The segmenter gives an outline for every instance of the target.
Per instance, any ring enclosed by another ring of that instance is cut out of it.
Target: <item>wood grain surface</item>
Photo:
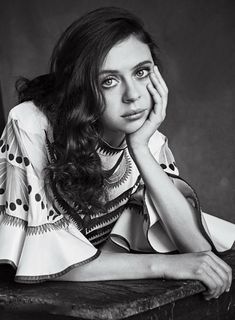
[[[174,281],[157,279],[121,281],[87,282],[71,283],[73,282],[48,282],[34,285],[17,284],[12,281],[12,276],[2,274],[0,290],[0,320],[33,319],[33,320],[42,319],[68,319],[72,318],[81,319],[155,319],[159,320],[178,319],[182,320],[191,318],[191,320],[196,319],[218,320],[235,319],[235,285],[233,284],[230,292],[223,294],[218,300],[214,299],[208,302],[204,300],[200,293],[206,289],[199,281]],[[223,257],[235,270],[235,251]]]

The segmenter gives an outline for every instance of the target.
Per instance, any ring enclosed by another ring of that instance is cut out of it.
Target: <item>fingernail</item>
[[[229,292],[230,291],[230,287],[226,289],[226,292]]]
[[[216,296],[215,299],[218,299],[219,297],[220,296]]]

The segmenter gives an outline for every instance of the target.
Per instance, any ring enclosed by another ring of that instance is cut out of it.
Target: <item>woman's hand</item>
[[[206,252],[194,253],[178,254],[169,256],[168,255],[169,259],[166,263],[166,267],[164,277],[170,279],[186,279],[201,280],[208,289],[204,294],[206,300],[210,300],[212,298],[218,298],[224,291],[229,292],[232,280],[232,271],[231,267],[227,265],[224,261],[210,251]]]
[[[153,102],[153,106],[146,120],[142,126],[136,131],[130,134],[126,137],[129,147],[133,148],[137,146],[147,146],[150,138],[159,127],[164,120],[166,115],[166,111],[168,94],[168,89],[157,67],[158,66],[154,66],[153,72],[150,73],[149,77],[151,82],[147,84],[147,88],[152,98]]]

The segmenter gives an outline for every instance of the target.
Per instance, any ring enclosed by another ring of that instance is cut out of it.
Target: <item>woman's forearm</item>
[[[188,202],[183,195],[174,185],[170,179],[165,173],[152,155],[148,147],[140,147],[132,150],[132,156],[139,170],[147,188],[151,196],[153,202],[170,237],[177,247],[182,252],[190,252],[211,250],[211,247],[207,240],[203,237],[199,228],[194,209]]]
[[[209,288],[204,296],[208,299],[216,297],[222,294],[225,290],[228,291],[231,285],[232,277],[231,269],[226,263],[209,251],[202,253],[194,253],[167,255],[161,254],[138,254],[103,252],[94,260],[80,266],[76,267],[64,275],[53,280],[59,281],[93,281],[116,280],[144,279],[157,278],[184,279],[196,279],[201,281]]]
[[[88,263],[75,268],[61,277],[55,279],[55,280],[70,281],[93,281],[116,280],[140,279],[155,278],[159,278],[163,277],[166,265],[164,262],[165,257],[160,254],[137,254],[119,253],[101,252],[100,256]]]

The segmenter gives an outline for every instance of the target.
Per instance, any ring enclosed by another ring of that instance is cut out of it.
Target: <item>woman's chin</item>
[[[141,128],[145,121],[145,119],[143,122],[142,118],[140,121],[136,121],[132,123],[131,123],[125,128],[125,132],[126,134],[130,134],[135,132],[139,129]]]

